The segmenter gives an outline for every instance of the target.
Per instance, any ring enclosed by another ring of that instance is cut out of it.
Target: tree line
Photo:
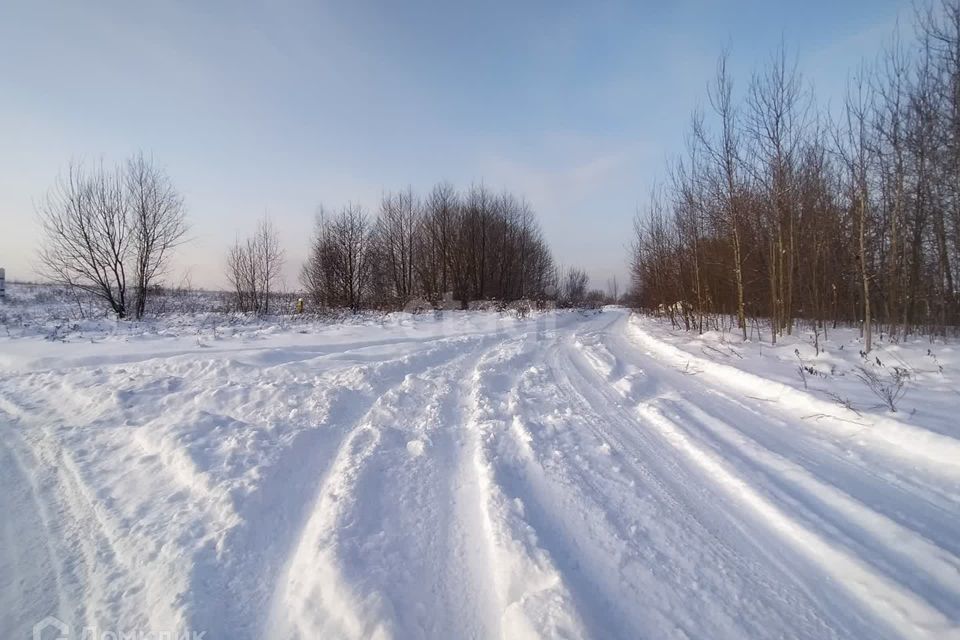
[[[722,54],[707,92],[707,110],[693,113],[684,153],[668,165],[668,179],[652,193],[649,206],[637,215],[631,255],[632,296],[635,306],[664,313],[688,329],[703,330],[719,317],[732,317],[745,338],[751,326],[764,328],[773,343],[802,321],[819,330],[842,321],[860,324],[868,352],[875,328],[896,337],[919,333],[944,334],[960,325],[957,285],[960,280],[960,1],[940,0],[936,5],[917,10],[911,40],[904,42],[896,35],[871,66],[865,64],[851,76],[843,103],[834,115],[821,107],[782,45],[764,68],[754,73],[741,94],[735,94],[727,53]]]
[[[504,191],[497,193],[481,184],[460,192],[448,183],[440,183],[423,199],[409,189],[384,195],[375,216],[367,213],[360,205],[349,204],[334,213],[320,206],[299,281],[315,308],[378,309],[437,306],[468,308],[475,301],[555,303],[565,306],[597,305],[609,300],[602,291],[588,291],[588,275],[579,268],[558,269],[531,206],[524,200]],[[187,228],[183,200],[164,171],[141,153],[113,167],[72,162],[47,194],[38,211],[44,235],[39,256],[42,273],[50,281],[92,293],[120,318],[143,318],[151,290],[157,288],[170,263],[171,252],[183,241]],[[263,219],[250,237],[237,238],[226,254],[225,273],[237,311],[265,314],[272,312],[271,301],[280,293],[285,256],[277,229],[269,219]]]
[[[371,217],[361,206],[350,204],[333,213],[321,207],[300,281],[315,305],[325,307],[344,307],[356,310],[369,307],[399,307],[414,299],[439,304],[447,295],[466,308],[471,301],[484,300],[512,301],[525,298],[539,300],[557,297],[558,278],[554,261],[531,207],[525,201],[505,192],[496,194],[483,185],[475,185],[462,193],[446,182],[436,185],[426,198],[420,198],[411,189],[383,195],[376,217]]]

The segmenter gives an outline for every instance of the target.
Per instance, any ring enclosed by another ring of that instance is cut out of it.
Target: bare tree
[[[866,70],[862,70],[855,76],[848,90],[845,106],[845,124],[837,146],[844,163],[849,206],[856,219],[857,262],[861,273],[864,345],[866,353],[872,349],[872,313],[870,289],[871,275],[871,266],[869,262],[867,228],[872,224],[869,182],[870,166],[873,156],[868,117],[871,107],[871,96],[867,91]]]
[[[737,109],[733,99],[733,82],[728,69],[729,54],[725,51],[719,59],[714,83],[708,90],[710,103],[719,121],[719,138],[714,141],[706,132],[700,119],[695,122],[695,133],[713,161],[712,187],[720,203],[719,216],[722,225],[726,230],[733,253],[732,267],[736,289],[736,311],[738,324],[746,340],[747,335],[743,267],[744,246],[742,237],[741,184],[740,130]]]
[[[585,271],[581,269],[571,267],[565,273],[562,281],[561,302],[564,306],[577,307],[583,305],[586,299],[589,278]]]
[[[608,298],[612,304],[617,304],[620,298],[619,293],[619,289],[617,277],[615,276],[607,280],[607,288],[606,293]]]
[[[280,244],[278,232],[269,218],[266,218],[260,222],[254,237],[257,258],[260,266],[259,275],[260,289],[263,293],[263,313],[269,313],[271,292],[275,290],[279,280],[285,260],[285,253]]]
[[[454,261],[453,251],[457,241],[457,232],[459,225],[460,205],[459,196],[453,186],[448,183],[441,183],[436,185],[427,199],[420,229],[417,268],[421,288],[427,299],[438,300],[451,289],[453,280],[452,273]]]
[[[267,217],[260,221],[254,234],[244,240],[237,239],[232,247],[228,250],[226,272],[227,278],[234,290],[236,304],[240,311],[261,314],[269,314],[271,292],[274,291],[284,263],[284,252],[280,245],[278,233],[272,223]]]
[[[40,269],[45,276],[55,282],[88,291],[106,302],[120,319],[128,316],[126,261],[129,255],[131,237],[128,219],[128,202],[125,196],[123,177],[119,171],[109,171],[99,164],[88,169],[79,163],[71,163],[65,175],[60,177],[43,202],[39,211],[43,234],[43,242],[39,254]]]
[[[258,287],[259,280],[257,271],[258,267],[254,245],[252,238],[242,240],[238,237],[233,245],[229,248],[226,261],[226,276],[234,291],[236,305],[238,310],[244,312],[257,312],[260,298]]]
[[[327,307],[332,306],[335,286],[334,257],[329,236],[329,228],[328,215],[322,204],[317,211],[314,224],[314,232],[311,238],[306,261],[302,267],[300,274],[300,283],[311,297],[313,304],[319,307]]]
[[[187,230],[183,200],[164,171],[156,166],[152,160],[139,153],[127,161],[124,174],[130,228],[135,298],[134,311],[136,317],[140,319],[144,315],[148,293],[151,286],[167,267],[172,250],[181,243]]]
[[[301,273],[301,283],[306,287],[316,304],[328,307],[344,307],[356,312],[367,304],[373,280],[373,269],[374,251],[371,226],[367,216],[361,207],[350,204],[344,208],[336,216],[328,217],[322,206],[316,220],[314,235],[307,261]]]
[[[754,76],[748,95],[748,109],[746,126],[755,150],[753,166],[755,180],[760,185],[762,206],[756,209],[764,220],[757,228],[765,233],[766,257],[771,307],[771,336],[774,343],[779,332],[791,333],[793,323],[794,279],[797,242],[797,165],[809,107],[809,97],[805,95],[795,61],[788,64],[785,48],[782,44],[765,72]]]
[[[90,167],[74,161],[48,193],[38,210],[44,236],[39,255],[40,268],[44,275],[53,281],[90,292],[102,299],[119,318],[143,316],[150,287],[164,272],[173,249],[182,242],[186,229],[183,201],[167,175],[141,154],[131,157],[123,166],[108,170],[102,162]],[[132,302],[128,291],[132,286],[134,296]]]
[[[376,225],[376,238],[378,253],[381,259],[379,266],[383,271],[384,281],[391,289],[390,296],[394,301],[403,304],[415,295],[415,266],[419,257],[415,255],[417,246],[415,240],[420,229],[421,217],[421,204],[409,187],[407,190],[394,194],[389,193],[383,196],[379,216]]]

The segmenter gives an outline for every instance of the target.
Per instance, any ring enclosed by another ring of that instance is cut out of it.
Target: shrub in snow
[[[888,378],[883,378],[875,371],[864,366],[859,366],[856,375],[883,403],[891,412],[896,412],[896,404],[906,393],[905,384],[910,377],[909,371],[900,367],[894,367],[888,371]]]

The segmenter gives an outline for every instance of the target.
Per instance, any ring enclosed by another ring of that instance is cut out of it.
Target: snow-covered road
[[[180,339],[103,343],[7,342],[0,379],[0,638],[29,637],[34,623],[52,614],[72,627],[129,633],[203,631],[206,638],[834,638],[959,638],[960,626],[960,433],[919,425],[904,414],[876,412],[857,418],[802,387],[759,377],[747,364],[726,362],[681,348],[658,323],[610,308],[599,314],[558,313],[517,320],[482,314],[388,326],[339,327],[314,333],[279,332],[252,339]],[[942,394],[943,413],[955,413],[960,395]]]

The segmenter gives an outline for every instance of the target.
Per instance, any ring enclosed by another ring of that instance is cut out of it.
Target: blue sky
[[[524,195],[534,206],[559,263],[585,266],[598,287],[612,274],[624,279],[631,220],[656,180],[663,179],[665,161],[682,147],[691,111],[702,102],[720,50],[729,46],[738,86],[746,87],[751,70],[764,63],[783,38],[821,101],[839,100],[847,75],[864,58],[872,59],[899,20],[908,24],[912,14],[909,0],[614,2],[265,2],[4,0],[0,5],[0,260],[10,278],[32,278],[38,231],[34,205],[71,158],[118,160],[141,148],[164,166],[187,199],[192,241],[179,250],[171,282],[188,270],[194,285],[221,286],[225,247],[267,212],[281,230],[288,258],[287,284],[294,287],[317,206],[337,207],[351,200],[375,209],[383,191],[411,186],[424,193],[440,179],[464,186],[475,180]]]

